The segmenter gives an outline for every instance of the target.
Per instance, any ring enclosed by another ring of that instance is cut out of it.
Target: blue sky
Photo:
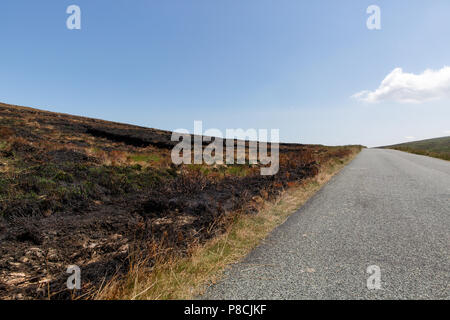
[[[450,98],[447,73],[443,68],[450,65],[450,0],[398,0],[394,1],[370,0],[311,1],[289,0],[158,0],[108,1],[104,0],[40,1],[10,0],[0,2],[0,101],[50,110],[170,130],[181,128],[192,130],[194,120],[203,120],[203,128],[279,128],[281,141],[332,145],[358,143],[373,146],[438,136],[450,135]],[[82,30],[66,29],[66,7],[77,4],[82,10]],[[373,3],[381,8],[381,30],[367,30],[367,7]],[[399,99],[399,93],[408,95],[412,89],[419,98],[414,104]],[[397,68],[402,69],[380,90],[381,82]],[[422,89],[424,81],[435,83],[424,93]],[[435,70],[431,77],[419,76],[427,69]],[[371,91],[360,98],[351,97],[363,91]]]

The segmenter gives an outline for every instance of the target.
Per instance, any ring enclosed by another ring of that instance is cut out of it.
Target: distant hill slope
[[[394,145],[382,147],[382,148],[393,149],[423,155],[439,158],[446,160],[450,160],[450,136],[444,137],[424,140],[405,143]]]

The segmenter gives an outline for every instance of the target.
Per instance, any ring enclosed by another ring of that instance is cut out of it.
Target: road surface
[[[391,150],[366,149],[301,208],[279,227],[241,262],[228,269],[222,282],[208,288],[202,299],[450,299],[450,267],[449,263],[450,225],[450,162]],[[375,268],[367,272],[369,266]],[[377,266],[380,271],[378,279]]]

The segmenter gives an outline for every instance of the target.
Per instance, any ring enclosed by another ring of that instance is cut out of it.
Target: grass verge
[[[383,147],[384,148],[393,149],[405,152],[437,158],[445,160],[450,161],[450,136],[444,137],[437,138],[411,142],[400,144]]]
[[[450,161],[450,153],[438,152],[434,152],[425,150],[421,150],[413,149],[405,147],[393,147],[389,149],[392,149],[404,152],[431,157],[440,159]]]
[[[332,159],[322,165],[318,174],[313,178],[305,180],[302,184],[289,188],[274,202],[264,204],[259,213],[255,215],[234,215],[225,233],[201,245],[195,246],[191,249],[187,257],[174,257],[156,262],[151,269],[145,267],[147,261],[137,260],[131,264],[130,270],[125,279],[114,279],[105,285],[93,298],[98,299],[191,299],[203,293],[207,286],[216,282],[220,279],[226,267],[241,260],[254,248],[275,228],[281,224],[294,212],[299,208],[358,154],[360,150],[355,150],[351,155],[344,159]]]

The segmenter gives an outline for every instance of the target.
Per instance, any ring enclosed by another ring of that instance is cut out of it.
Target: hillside
[[[434,157],[446,160],[450,160],[450,136],[444,137],[424,140],[405,143],[388,146],[382,147],[383,148],[393,149],[406,152]]]
[[[333,147],[286,144],[280,145],[280,171],[274,176],[261,176],[259,170],[262,165],[174,165],[169,155],[174,144],[170,139],[170,132],[4,104],[0,104],[0,282],[0,298],[15,299],[38,298],[66,299],[92,297],[102,285],[113,279],[121,279],[137,259],[144,259],[149,267],[158,259],[168,256],[186,256],[191,248],[225,232],[236,215],[256,214],[265,202],[275,199],[286,190],[317,174],[322,167],[331,163],[341,163],[352,154],[360,150],[360,146]],[[82,290],[73,292],[66,289],[66,267],[74,264],[80,266],[83,274]]]

